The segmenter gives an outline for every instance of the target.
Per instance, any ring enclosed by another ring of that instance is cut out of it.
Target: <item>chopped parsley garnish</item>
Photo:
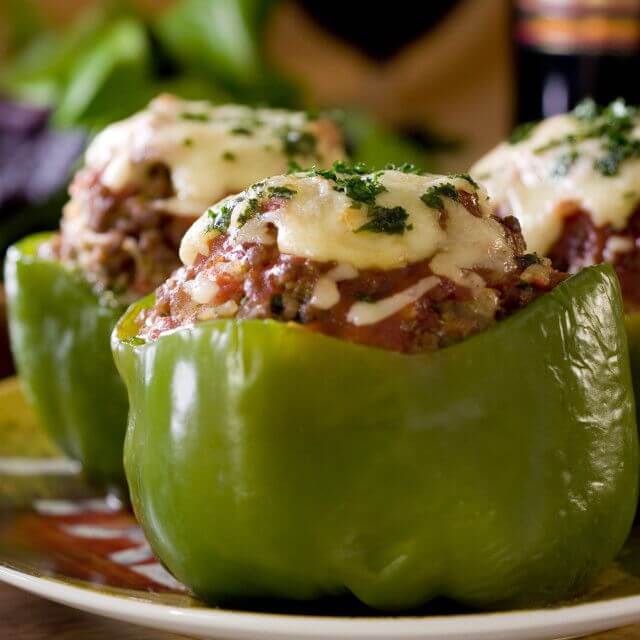
[[[187,147],[192,147],[194,143],[193,139],[188,137],[183,140],[183,145]]]
[[[230,151],[225,151],[222,155],[222,159],[226,161],[234,161],[237,159],[236,158],[235,154]]]
[[[372,172],[370,169],[364,162],[357,162],[353,164],[340,160],[334,162],[331,169],[312,169],[308,175],[318,175],[330,180],[337,181],[339,174],[352,175],[364,175]]]
[[[364,177],[357,175],[351,175],[343,178],[341,177],[336,177],[336,186],[333,188],[337,191],[343,192],[354,201],[370,205],[375,204],[375,200],[378,194],[387,190],[379,181],[379,176]]]
[[[395,235],[401,235],[407,230],[412,230],[412,225],[405,223],[409,216],[405,209],[399,206],[390,208],[377,206],[370,206],[367,211],[368,221],[357,229],[355,231],[356,233],[365,231]]]
[[[640,139],[630,137],[636,125],[637,110],[633,107],[629,106],[622,100],[618,99],[603,109],[598,108],[593,101],[583,102],[574,110],[573,115],[584,124],[583,130],[554,139],[534,150],[538,154],[563,145],[573,146],[582,141],[590,139],[601,139],[603,155],[593,160],[593,168],[604,176],[612,176],[617,174],[621,163],[628,158],[640,158]]]
[[[269,196],[275,196],[289,199],[298,192],[290,187],[284,186],[270,186],[267,191]]]
[[[235,126],[229,131],[234,135],[238,135],[249,136],[253,135],[253,131],[249,128],[245,126]]]
[[[425,172],[415,165],[411,163],[405,163],[398,165],[393,163],[389,163],[385,166],[385,170],[393,170],[408,174],[412,174],[421,175]]]
[[[380,181],[383,171],[372,173],[365,163],[350,164],[343,161],[336,161],[331,169],[325,170],[314,169],[309,172],[311,176],[315,175],[323,177],[334,182],[334,190],[345,193],[351,200],[353,208],[361,208],[366,205],[368,221],[356,229],[355,232],[361,232],[365,231],[390,234],[402,234],[406,231],[411,230],[412,226],[406,222],[409,216],[404,207],[384,207],[376,204],[376,196],[388,190]]]
[[[387,190],[380,182],[381,172],[371,174],[369,168],[363,163],[349,164],[343,161],[336,161],[331,169],[323,170],[313,169],[309,175],[318,175],[334,182],[334,190],[345,193],[356,204],[374,205],[376,196]]]
[[[551,177],[561,177],[566,176],[579,157],[579,153],[575,150],[571,150],[558,156],[558,157],[551,171]]]
[[[286,127],[281,131],[280,136],[282,143],[283,152],[289,157],[296,156],[310,156],[315,155],[316,151],[317,141],[316,136],[307,131],[303,131]]]
[[[223,233],[228,231],[229,226],[234,207],[232,205],[224,204],[217,209],[213,208],[208,209],[207,213],[212,222],[208,227],[207,231],[215,230]]]
[[[600,114],[600,110],[595,101],[591,98],[586,98],[577,104],[572,113],[575,117],[581,120],[593,120]]]
[[[279,186],[266,186],[264,181],[254,184],[251,189],[255,195],[249,198],[237,197],[232,207],[223,206],[218,214],[212,213],[213,209],[209,209],[209,215],[214,218],[214,222],[211,227],[220,231],[227,231],[229,226],[232,211],[235,206],[246,202],[244,209],[237,217],[237,227],[240,228],[263,211],[266,203],[266,199],[273,197],[288,199],[292,198],[297,192],[293,189],[285,185]]]
[[[452,178],[456,178],[464,180],[470,184],[473,188],[478,189],[479,187],[478,183],[468,174],[467,173],[463,173],[461,174],[452,174],[448,177]]]
[[[206,122],[211,120],[210,116],[206,113],[186,112],[182,112],[180,115],[181,118],[185,120],[201,122]]]
[[[594,168],[603,175],[609,177],[617,174],[621,163],[625,160],[632,157],[636,158],[640,157],[640,139],[620,138],[618,139],[609,139],[605,145],[605,149],[607,152],[603,157],[599,158],[594,161]]]
[[[241,227],[257,215],[260,211],[260,201],[258,197],[253,197],[248,200],[246,206],[244,210],[238,217],[237,221],[238,227]]]
[[[455,201],[459,201],[459,195],[454,185],[450,183],[442,183],[431,187],[419,198],[429,207],[440,211],[444,210],[444,203],[442,199],[444,196]]]
[[[508,139],[509,144],[514,145],[528,139],[539,122],[533,122],[529,122],[523,123],[517,126],[512,132]]]

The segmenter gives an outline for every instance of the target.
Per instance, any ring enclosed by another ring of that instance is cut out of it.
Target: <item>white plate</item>
[[[99,615],[170,632],[220,640],[277,640],[393,639],[502,640],[532,640],[577,637],[640,622],[640,596],[631,596],[607,601],[553,609],[503,613],[423,617],[346,618],[237,612],[217,609],[176,607],[141,601],[135,597],[126,597],[101,593],[48,578],[36,577],[8,567],[0,567],[0,580],[16,587],[59,603]]]

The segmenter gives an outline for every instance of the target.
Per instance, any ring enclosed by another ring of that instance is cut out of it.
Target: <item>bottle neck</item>
[[[640,0],[516,0],[515,29],[515,41],[521,46],[551,53],[619,54],[629,55],[640,51]]]

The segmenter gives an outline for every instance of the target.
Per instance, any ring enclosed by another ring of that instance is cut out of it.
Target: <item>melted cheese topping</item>
[[[205,102],[184,101],[168,94],[154,99],[146,109],[127,119],[108,126],[93,140],[86,153],[86,165],[101,172],[101,182],[115,192],[137,181],[149,165],[155,162],[165,163],[170,169],[175,197],[157,202],[158,207],[176,214],[193,216],[230,193],[236,193],[264,177],[286,172],[290,158],[304,166],[328,166],[345,155],[338,129],[327,120],[310,121],[305,113],[253,108],[237,105],[213,106]],[[316,139],[315,153],[289,155],[285,152],[283,134],[288,130],[311,133]]]
[[[231,243],[277,243],[280,252],[321,262],[334,261],[347,264],[356,269],[395,269],[432,257],[431,269],[435,274],[445,276],[458,283],[473,287],[482,286],[483,280],[469,269],[484,269],[503,272],[514,267],[514,253],[502,225],[492,217],[484,189],[476,190],[465,178],[429,175],[422,176],[389,170],[363,177],[377,178],[385,190],[376,196],[376,206],[389,208],[402,207],[407,216],[405,232],[396,234],[357,230],[369,221],[369,208],[356,202],[335,188],[335,181],[313,174],[297,174],[270,178],[236,197],[229,197],[201,216],[183,238],[179,255],[185,264],[193,264],[199,254],[207,256],[209,252],[209,240],[220,232],[212,228],[212,220],[223,210],[229,215],[228,235]],[[473,215],[460,202],[442,196],[443,211],[427,206],[420,197],[430,189],[443,184],[451,184],[458,190],[475,193],[479,201],[480,216]],[[283,188],[289,192],[289,197],[277,199],[278,205],[247,219],[251,202]]]
[[[423,295],[440,283],[440,278],[434,276],[430,276],[421,280],[405,290],[386,298],[373,303],[361,302],[354,303],[351,307],[347,315],[347,320],[351,323],[357,326],[361,326],[375,324],[396,313],[408,305],[420,299]]]
[[[616,229],[624,228],[640,197],[640,158],[629,158],[622,162],[616,175],[606,176],[594,168],[594,161],[604,155],[603,140],[596,138],[582,140],[571,146],[565,144],[544,150],[539,149],[551,142],[569,135],[578,135],[589,125],[570,114],[550,118],[540,123],[528,138],[516,144],[502,143],[475,164],[471,170],[472,175],[485,186],[491,198],[502,210],[519,218],[528,249],[544,256],[561,234],[564,214],[573,208],[560,205],[572,202],[589,212],[596,226],[611,224]],[[558,175],[557,167],[562,155],[576,150],[575,159],[564,175]],[[640,121],[629,136],[636,139],[640,138]]]

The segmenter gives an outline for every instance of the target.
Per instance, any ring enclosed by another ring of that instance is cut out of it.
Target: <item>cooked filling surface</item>
[[[612,263],[620,280],[626,312],[640,312],[640,207],[635,210],[624,230],[617,230],[610,225],[597,227],[591,216],[574,204],[565,203],[566,213],[561,234],[549,251],[548,256],[557,269],[575,274],[583,267],[604,262]]]
[[[613,263],[621,282],[627,311],[640,310],[640,285],[636,284],[640,266],[640,253],[638,249],[640,193],[640,112],[618,100],[602,110],[590,101],[584,101],[573,112],[517,128],[509,141],[500,145],[477,163],[472,169],[473,176],[484,184],[502,215],[514,215],[519,219],[529,249],[550,257],[555,268],[574,273],[583,267],[605,261]]]
[[[492,215],[485,192],[467,176],[420,175],[410,167],[367,173],[365,167],[339,163],[331,171],[314,171],[270,178],[208,210],[184,237],[180,253],[185,265],[156,291],[155,305],[139,314],[139,336],[152,340],[168,330],[215,318],[266,318],[302,324],[309,329],[357,343],[409,353],[428,351],[451,344],[486,328],[554,287],[564,277],[534,255],[524,255],[524,245],[517,222],[512,217],[501,221]]]
[[[152,291],[180,264],[177,254],[182,236],[205,208],[229,194],[238,192],[265,176],[283,173],[293,166],[329,166],[344,155],[340,130],[331,120],[312,118],[304,113],[229,105],[216,107],[204,102],[193,102],[166,95],[153,100],[146,110],[108,127],[95,138],[86,152],[85,167],[78,172],[70,188],[70,201],[65,207],[59,235],[43,252],[79,267],[98,290],[114,292],[125,302]]]

